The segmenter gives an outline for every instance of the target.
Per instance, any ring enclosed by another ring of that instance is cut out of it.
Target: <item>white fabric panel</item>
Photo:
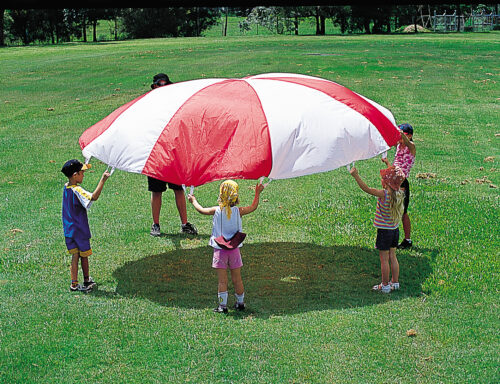
[[[263,109],[268,121],[273,157],[273,166],[269,177],[275,179],[291,178],[318,172],[324,172],[350,163],[354,161],[370,158],[389,149],[385,141],[378,131],[364,116],[321,92],[316,90],[292,83],[271,80],[245,79],[255,89],[261,101]]]
[[[84,148],[82,153],[85,158],[92,156],[97,158],[109,165],[125,171],[141,173],[152,149],[163,130],[176,112],[193,94],[210,85],[225,79],[202,79],[192,81],[176,83],[155,89],[151,91],[121,114],[102,135],[97,138]]]
[[[325,79],[320,78],[307,75],[298,74],[290,73],[266,73],[264,74],[260,74],[248,77],[244,80],[250,80],[262,78],[277,78],[282,77],[301,78],[312,79],[316,80],[320,80],[330,82],[332,82]]]

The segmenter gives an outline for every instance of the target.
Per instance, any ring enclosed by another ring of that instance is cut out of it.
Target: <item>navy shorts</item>
[[[167,184],[170,189],[175,190],[182,190],[182,186],[180,185],[170,183],[157,179],[148,176],[148,191],[153,192],[165,192],[167,188]]]
[[[391,248],[395,248],[398,246],[399,238],[399,228],[393,229],[385,229],[377,228],[376,248],[381,251],[386,251]]]
[[[68,251],[68,253],[72,254],[76,254],[79,253],[81,257],[86,257],[91,256],[92,252],[90,244],[90,239],[86,238],[87,239],[71,238],[65,237],[66,244]]]

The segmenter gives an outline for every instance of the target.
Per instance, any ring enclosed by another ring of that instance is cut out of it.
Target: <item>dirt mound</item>
[[[415,31],[415,25],[413,24],[411,25],[409,25],[403,29],[403,32],[406,33],[414,33]],[[417,32],[429,32],[429,31],[420,25],[417,24]]]

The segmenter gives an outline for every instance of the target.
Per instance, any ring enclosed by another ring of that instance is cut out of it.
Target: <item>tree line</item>
[[[337,26],[342,34],[355,33],[392,33],[401,26],[422,23],[425,14],[429,15],[431,11],[430,6],[414,5],[353,5],[351,6],[311,6],[234,8],[228,7],[209,8],[205,7],[134,8],[119,8],[5,9],[0,8],[0,46],[9,45],[27,45],[36,43],[55,44],[76,40],[97,42],[97,26],[100,20],[109,20],[114,27],[114,40],[125,39],[167,37],[183,37],[202,36],[204,31],[214,25],[223,23],[222,34],[227,33],[227,16],[239,16],[244,18],[239,24],[241,32],[248,30],[254,25],[259,25],[279,34],[298,34],[300,22],[312,18],[316,21],[316,35],[324,35],[326,22],[330,22]],[[475,11],[469,5],[452,5],[432,6],[439,13],[455,11],[459,14]],[[93,36],[86,36],[90,27]]]

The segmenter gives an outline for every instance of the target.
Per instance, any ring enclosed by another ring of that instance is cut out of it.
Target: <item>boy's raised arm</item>
[[[97,201],[102,191],[104,184],[109,177],[110,175],[111,174],[107,171],[105,171],[102,176],[96,188],[92,194],[92,201]]]

